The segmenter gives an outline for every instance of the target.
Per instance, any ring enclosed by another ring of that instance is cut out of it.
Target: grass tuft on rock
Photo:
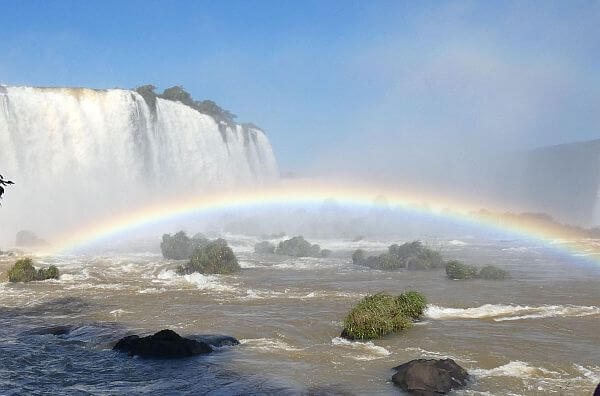
[[[42,268],[37,271],[33,265],[33,261],[29,258],[24,258],[16,261],[14,265],[8,270],[8,278],[10,282],[21,282],[40,281],[48,279],[59,279],[59,272],[57,267],[52,265],[47,268],[48,269]]]
[[[344,321],[344,328],[341,335],[342,337],[353,340],[367,340],[379,338],[388,334],[400,331],[408,328],[412,326],[412,321],[421,317],[426,307],[426,298],[420,293],[412,291],[395,296],[382,293],[365,297],[349,312]]]

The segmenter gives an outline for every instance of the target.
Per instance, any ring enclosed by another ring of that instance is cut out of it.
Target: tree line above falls
[[[231,128],[235,127],[237,115],[217,105],[214,101],[208,100],[197,101],[181,86],[175,86],[165,89],[162,94],[155,93],[156,86],[149,84],[135,88],[134,91],[141,95],[154,114],[156,110],[156,99],[159,98],[167,100],[179,102],[203,114],[211,116],[219,126],[223,125]],[[251,128],[261,130],[261,128],[252,123],[242,123],[240,124],[245,131]]]

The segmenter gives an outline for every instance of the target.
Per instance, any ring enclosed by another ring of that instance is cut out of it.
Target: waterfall
[[[9,227],[40,229],[41,225],[81,222],[83,218],[113,213],[154,198],[196,193],[215,188],[232,188],[244,185],[266,184],[278,178],[277,165],[269,141],[261,130],[237,125],[233,127],[219,126],[213,118],[180,103],[157,98],[155,108],[150,108],[139,93],[120,89],[98,90],[79,88],[41,88],[0,86],[0,171],[18,184],[8,189],[0,213],[0,238]]]

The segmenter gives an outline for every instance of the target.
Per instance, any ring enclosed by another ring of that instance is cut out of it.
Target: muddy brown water
[[[162,259],[158,251],[35,257],[36,265],[57,264],[62,274],[58,281],[0,285],[0,359],[4,359],[0,373],[0,387],[7,391],[34,393],[50,389],[55,393],[107,394],[159,392],[164,394],[299,393],[322,390],[360,394],[397,394],[401,391],[390,382],[392,367],[418,357],[451,357],[470,372],[472,380],[467,387],[455,394],[492,395],[590,395],[600,379],[600,267],[584,257],[574,257],[527,240],[498,240],[430,241],[447,259],[457,258],[476,265],[493,264],[510,271],[512,278],[505,281],[448,281],[443,271],[377,271],[351,265],[350,252],[359,246],[377,252],[393,241],[316,241],[337,253],[331,258],[292,258],[252,253],[253,238],[228,235],[228,239],[244,268],[239,274],[227,276],[177,275],[172,270],[178,263]],[[382,291],[397,293],[410,289],[424,292],[430,304],[424,319],[406,332],[370,342],[350,342],[339,338],[345,313],[365,295]],[[234,335],[242,344],[182,363],[150,363],[110,352],[112,342],[127,333],[149,333],[168,327],[182,334],[220,333]],[[69,336],[23,335],[33,328],[57,324],[73,325],[75,329]],[[0,271],[5,272],[15,259],[4,255],[0,260]]]

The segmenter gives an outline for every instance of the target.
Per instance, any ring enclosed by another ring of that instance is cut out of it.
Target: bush
[[[297,257],[321,257],[321,250],[319,245],[315,244],[312,245],[301,236],[297,236],[290,239],[280,242],[276,248],[275,253],[279,255],[285,255]]]
[[[482,268],[479,273],[479,277],[483,279],[494,280],[501,280],[505,279],[509,277],[509,272],[491,265]]]
[[[424,296],[417,292],[406,292],[398,296],[394,296],[386,294],[378,294],[366,297],[355,306],[346,317],[344,321],[344,328],[341,335],[342,337],[354,340],[376,339],[391,333],[396,332],[411,327],[412,321],[421,317],[426,307],[426,300]]]
[[[267,241],[263,241],[256,244],[254,246],[255,253],[262,254],[273,254],[275,251],[276,246],[272,243]]]
[[[425,246],[419,241],[414,241],[400,245],[394,244],[388,247],[388,252],[377,256],[371,256],[365,259],[365,252],[359,249],[353,253],[353,263],[367,266],[374,269],[385,270],[394,270],[404,268],[414,270],[425,270],[436,269],[442,266],[443,260],[439,253]]]
[[[37,275],[36,271],[30,258],[26,258],[17,260],[13,266],[8,272],[8,277],[10,282],[29,282],[35,280]]]
[[[181,275],[190,274],[196,272],[204,274],[227,274],[236,272],[241,269],[235,255],[224,239],[218,239],[209,242],[205,245],[195,248],[188,263],[177,268],[177,273]]]
[[[468,265],[456,260],[448,262],[446,266],[446,273],[448,278],[457,280],[472,279],[477,277],[477,268],[474,266]]]
[[[189,259],[191,256],[194,249],[206,245],[209,241],[201,234],[196,234],[193,238],[189,238],[184,231],[180,231],[172,236],[169,234],[163,234],[161,245],[161,250],[163,257],[167,259],[178,260]]]
[[[59,272],[57,267],[52,265],[45,269],[44,268],[37,270],[34,268],[32,260],[30,258],[18,259],[13,266],[8,272],[8,277],[10,282],[21,282],[40,281],[48,279],[59,279]]]
[[[509,273],[506,271],[491,265],[481,268],[481,270],[474,266],[468,265],[456,260],[448,262],[446,266],[446,273],[449,279],[460,280],[479,278],[491,280],[502,280],[509,277]]]
[[[353,252],[352,257],[353,264],[358,265],[364,265],[364,263],[366,259],[366,255],[365,251],[361,249],[358,249]]]
[[[37,273],[36,280],[57,279],[59,279],[59,272],[57,267],[52,265],[45,269],[39,269]]]

